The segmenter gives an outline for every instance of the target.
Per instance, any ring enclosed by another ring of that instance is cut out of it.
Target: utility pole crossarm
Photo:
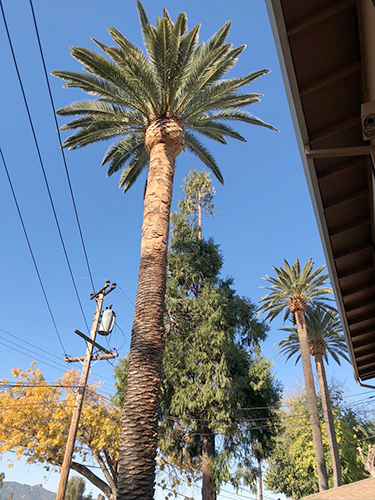
[[[78,330],[74,330],[76,331],[74,332],[83,338],[88,342],[92,344],[96,347],[103,352],[107,354],[111,354],[110,352],[95,341]]]
[[[62,465],[56,500],[64,500],[74,447],[81,412],[86,388],[90,365],[92,359],[107,359],[118,356],[117,351],[113,354],[95,342],[105,296],[116,288],[116,284],[107,281],[104,287],[90,296],[90,300],[95,298],[97,303],[89,338],[77,330],[76,333],[83,337],[87,342],[86,354],[84,358],[71,358],[66,356],[65,361],[79,361],[84,360],[79,383],[79,389],[76,396],[71,423]],[[106,353],[93,356],[93,352],[94,346]]]
[[[107,281],[105,285],[98,291],[90,295],[90,300],[94,299],[95,298],[100,294],[104,294],[102,295],[105,296],[115,289],[117,285],[114,282],[109,290],[105,290],[109,287],[111,281]]]
[[[93,355],[91,359],[94,361],[110,359],[118,357],[118,353],[114,348],[114,352],[112,353],[105,354]],[[65,356],[65,361],[69,363],[74,362],[81,362],[85,360],[85,357],[75,357]]]

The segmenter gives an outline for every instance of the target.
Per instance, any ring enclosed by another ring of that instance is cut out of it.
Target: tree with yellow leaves
[[[17,459],[25,457],[28,464],[43,463],[47,470],[51,468],[58,469],[62,462],[76,393],[78,389],[79,372],[70,370],[54,384],[47,383],[40,369],[34,367],[34,361],[31,367],[23,371],[19,368],[12,370],[13,382],[5,379],[0,380],[0,454],[9,451],[14,452]],[[75,445],[71,468],[83,476],[100,490],[111,500],[115,500],[116,494],[120,413],[98,390],[98,384],[88,384]],[[87,463],[94,460],[104,475],[105,481],[94,473]]]

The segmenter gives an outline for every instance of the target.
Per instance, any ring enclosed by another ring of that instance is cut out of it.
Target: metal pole
[[[88,342],[83,366],[79,383],[78,393],[76,397],[69,433],[63,461],[61,471],[56,500],[64,500],[71,463],[78,426],[84,397],[93,350],[94,346],[92,342]],[[104,290],[109,284],[109,283],[102,289],[101,289],[99,294],[95,295],[97,304],[92,324],[90,335],[90,340],[95,341],[104,298],[106,294]]]

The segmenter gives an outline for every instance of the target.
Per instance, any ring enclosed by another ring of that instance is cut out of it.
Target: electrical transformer
[[[101,335],[106,336],[110,334],[113,328],[115,320],[116,315],[114,311],[112,310],[112,306],[110,306],[105,309],[102,314],[101,321],[98,329],[98,333]]]

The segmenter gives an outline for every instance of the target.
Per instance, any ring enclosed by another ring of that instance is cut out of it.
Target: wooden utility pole
[[[103,288],[90,296],[90,300],[96,299],[97,304],[91,328],[90,337],[86,336],[77,330],[76,333],[87,340],[87,345],[86,354],[84,358],[75,357],[75,358],[66,357],[65,361],[70,362],[83,360],[83,365],[76,398],[66,447],[62,465],[56,500],[64,500],[74,447],[79,421],[86,388],[90,365],[93,356],[92,354],[94,346],[107,353],[104,355],[95,356],[95,359],[107,359],[118,356],[117,352],[112,354],[95,342],[96,336],[102,309],[104,297],[116,288],[116,283],[111,285],[108,280]]]

